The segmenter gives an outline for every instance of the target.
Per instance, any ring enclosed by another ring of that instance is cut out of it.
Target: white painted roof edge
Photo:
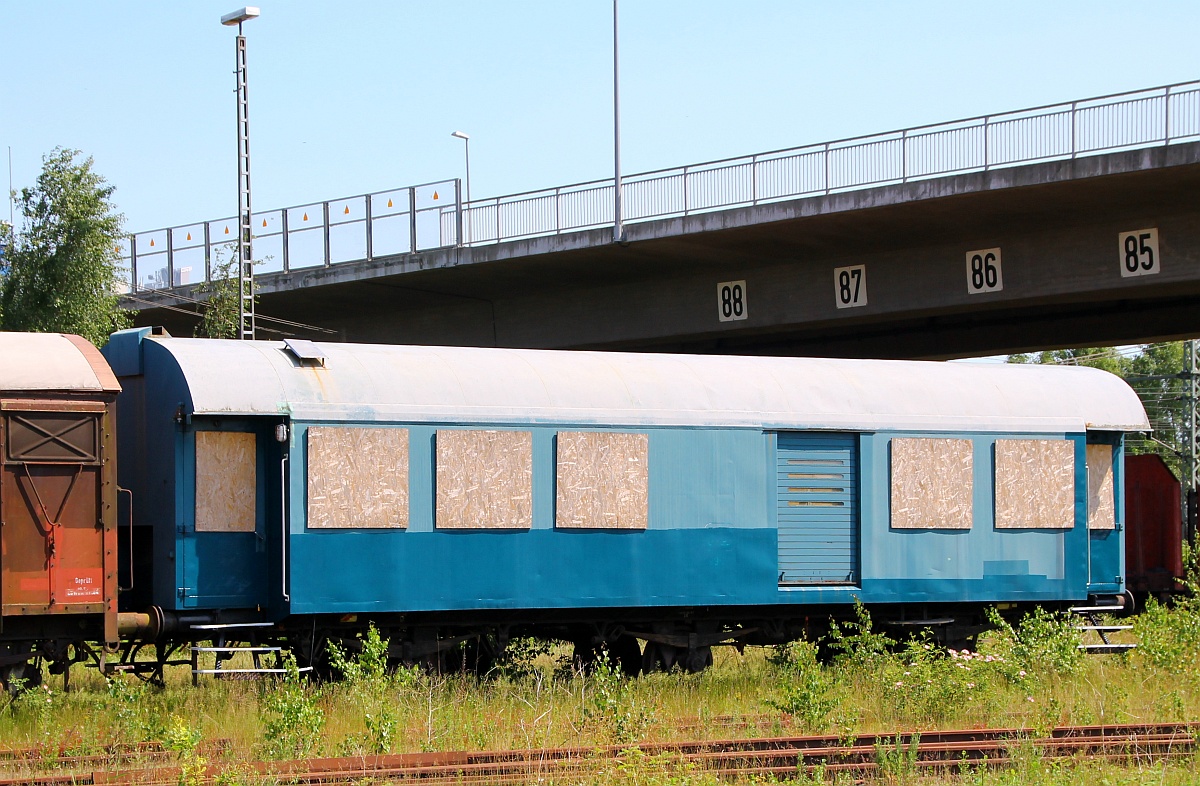
[[[298,365],[279,342],[248,342],[148,337],[170,352],[187,378],[195,414],[291,415],[299,419],[376,422],[386,421],[511,424],[554,423],[831,429],[977,430],[1042,433],[1085,430],[1150,431],[1146,414],[1134,391],[1119,377],[1092,368],[935,362],[687,355],[317,343],[325,355],[325,368]]]

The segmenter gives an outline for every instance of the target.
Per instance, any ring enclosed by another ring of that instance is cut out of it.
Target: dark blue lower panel
[[[919,578],[865,578],[860,587],[777,587],[776,534],[773,529],[716,528],[615,533],[551,531],[446,533],[378,532],[307,533],[291,537],[291,614],[459,610],[599,608],[608,607],[788,605],[867,603],[1043,601],[1085,599],[1087,587],[1040,575],[997,573],[971,579]],[[1015,572],[1015,564],[991,563]]]
[[[715,528],[634,532],[572,532],[545,530],[518,532],[379,532],[307,533],[291,537],[291,613],[398,612],[432,610],[758,604],[779,602],[776,587],[776,533],[774,529]]]

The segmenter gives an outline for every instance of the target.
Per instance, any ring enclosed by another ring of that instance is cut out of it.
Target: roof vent
[[[284,340],[287,351],[297,359],[302,366],[325,366],[325,355],[313,341],[289,338]]]

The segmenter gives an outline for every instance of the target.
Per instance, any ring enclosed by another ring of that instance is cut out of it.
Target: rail
[[[621,769],[645,768],[645,775],[665,775],[698,771],[723,779],[779,780],[804,775],[839,779],[922,779],[929,775],[1014,767],[1030,755],[1053,767],[1077,766],[1085,759],[1144,764],[1192,758],[1196,747],[1197,724],[1172,723],[1124,725],[1060,727],[1041,735],[1030,729],[983,729],[952,731],[901,732],[893,735],[779,737],[634,744],[580,748],[545,748],[501,751],[409,753],[262,762],[218,760],[206,766],[201,779],[207,782],[236,778],[240,782],[310,784],[398,781],[419,781],[423,786],[590,781],[615,766]],[[185,779],[179,766],[138,766],[138,759],[126,756],[109,766],[77,757],[31,759],[14,750],[12,760],[20,762],[43,761],[53,769],[36,768],[9,779],[0,770],[0,786],[35,783],[46,786],[121,783],[170,786]],[[161,748],[146,748],[146,762],[154,762],[161,754]]]
[[[887,132],[630,175],[622,178],[623,222],[632,223],[1012,166],[1200,139],[1200,80]],[[300,271],[458,246],[472,246],[585,230],[614,224],[613,181],[601,180],[464,202],[459,178],[254,214],[256,269],[259,273]],[[228,276],[237,221],[235,217],[132,234],[117,250],[129,291],[168,289]]]

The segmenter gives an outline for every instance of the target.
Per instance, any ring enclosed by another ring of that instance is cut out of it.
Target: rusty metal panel
[[[195,439],[195,531],[200,532],[253,532],[256,528],[256,435],[248,432],[196,431]]]
[[[1028,440],[1000,439],[995,442],[995,527],[999,529],[1028,528],[1071,529],[1074,525],[1074,442],[1067,440]]]
[[[436,432],[436,506],[435,521],[438,528],[528,529],[532,524],[532,433],[527,431],[461,430],[440,430]]]
[[[0,547],[3,553],[3,587],[0,594],[6,607],[17,605],[48,605],[64,611],[72,604],[104,602],[104,540],[99,507],[99,467],[80,464],[7,464],[0,471],[0,518],[5,522],[0,534]]]
[[[0,613],[7,615],[50,614],[104,614],[106,641],[116,641],[115,446],[110,430],[113,399],[89,401],[51,396],[41,399],[7,399],[0,404],[0,522]]]
[[[4,458],[6,462],[19,463],[27,462],[42,463],[99,463],[99,414],[57,411],[24,411],[7,409],[8,437]]]
[[[648,438],[646,434],[602,432],[557,432],[556,527],[564,528],[646,529],[648,518]]]
[[[1116,521],[1114,478],[1113,467],[1113,446],[1105,444],[1088,444],[1086,448],[1086,458],[1088,473],[1088,529],[1109,530],[1115,529]]]
[[[896,438],[891,440],[891,527],[897,529],[970,529],[973,522],[973,442],[967,439],[913,438]]]
[[[409,510],[409,430],[400,428],[310,427],[307,431],[308,485],[307,528],[403,528],[408,526]]]
[[[71,399],[67,400],[39,399],[9,399],[0,401],[0,410],[16,410],[20,411],[102,413],[108,411],[108,405],[102,402],[79,401]]]

